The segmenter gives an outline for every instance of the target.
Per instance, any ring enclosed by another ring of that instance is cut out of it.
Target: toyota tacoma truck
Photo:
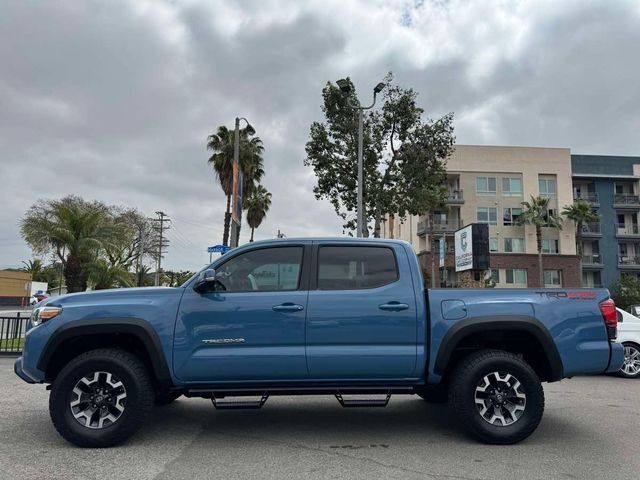
[[[282,239],[252,243],[230,251],[179,287],[118,289],[65,295],[44,300],[30,316],[22,357],[15,362],[15,373],[26,382],[48,384],[50,417],[57,431],[68,441],[81,447],[107,447],[124,441],[143,425],[155,404],[167,404],[180,396],[210,398],[216,408],[260,408],[271,395],[334,395],[344,407],[378,407],[387,405],[392,394],[414,394],[429,402],[449,401],[453,415],[471,435],[486,443],[509,444],[525,439],[538,427],[544,408],[543,382],[555,382],[567,377],[618,371],[623,363],[623,346],[615,341],[618,315],[606,289],[425,289],[419,262],[410,245],[404,241],[371,239]]]

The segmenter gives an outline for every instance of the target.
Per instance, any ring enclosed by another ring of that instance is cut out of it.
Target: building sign
[[[473,252],[472,229],[472,225],[469,225],[455,232],[454,239],[455,271],[457,272],[469,270],[473,268]]]
[[[445,265],[445,240],[444,235],[439,241],[439,267],[444,269]]]

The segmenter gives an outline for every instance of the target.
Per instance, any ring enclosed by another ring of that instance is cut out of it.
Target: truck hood
[[[48,298],[37,306],[42,306],[48,304],[62,306],[113,304],[120,304],[129,302],[140,303],[144,303],[147,298],[149,302],[156,302],[165,298],[178,297],[182,295],[184,289],[180,287],[139,287],[135,288],[122,288],[91,291],[67,294]]]

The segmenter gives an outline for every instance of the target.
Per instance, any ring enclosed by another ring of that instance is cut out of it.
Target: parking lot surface
[[[456,425],[448,407],[429,405],[416,396],[394,396],[387,408],[342,409],[333,397],[271,397],[262,410],[216,411],[208,400],[180,398],[170,406],[156,408],[148,425],[124,445],[109,449],[78,449],[65,442],[55,431],[49,419],[47,407],[48,393],[43,385],[26,385],[13,374],[13,359],[0,357],[0,479],[6,479],[224,479],[318,479],[322,478],[351,479],[396,478],[419,479],[640,479],[640,381],[603,377],[578,378],[545,385],[547,404],[545,415],[539,428],[530,438],[517,445],[504,447],[483,445],[467,438]]]

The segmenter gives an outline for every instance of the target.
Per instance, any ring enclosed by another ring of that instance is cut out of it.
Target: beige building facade
[[[446,208],[433,214],[433,226],[426,216],[410,216],[390,222],[387,218],[383,225],[382,237],[403,239],[410,242],[421,258],[423,269],[431,273],[431,235],[437,242],[444,238],[447,254],[446,270],[437,272],[438,256],[435,257],[437,286],[457,286],[457,276],[453,267],[453,232],[470,223],[489,223],[492,278],[497,287],[540,287],[537,257],[537,241],[534,227],[517,225],[517,219],[522,211],[522,201],[529,201],[532,196],[548,197],[550,210],[557,214],[573,202],[571,156],[569,148],[549,148],[458,145],[447,165],[447,180],[449,195]],[[565,222],[563,230],[543,227],[544,287],[580,286],[579,262],[576,255],[575,228],[571,222]],[[393,233],[389,230],[393,222]]]

